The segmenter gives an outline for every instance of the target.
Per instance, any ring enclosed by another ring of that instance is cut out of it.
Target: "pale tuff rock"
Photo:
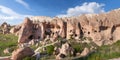
[[[37,16],[33,17],[29,17],[31,18],[29,19],[33,21],[33,23],[37,23],[47,21],[51,21],[52,19],[52,18],[44,16]]]
[[[3,34],[8,34],[10,30],[10,25],[5,22],[1,25]]]
[[[114,10],[110,12],[106,13],[96,14],[85,14],[80,16],[72,17],[56,18],[58,17],[53,18],[41,16],[37,16],[25,19],[24,23],[18,28],[15,27],[12,29],[11,30],[12,33],[16,33],[16,35],[19,35],[19,39],[18,41],[22,43],[28,42],[33,39],[35,39],[44,40],[48,35],[50,39],[50,40],[54,41],[52,42],[56,41],[57,38],[60,37],[68,39],[72,38],[70,37],[77,39],[81,39],[83,37],[90,37],[94,43],[95,42],[98,46],[104,45],[103,44],[107,45],[105,44],[111,44],[115,42],[120,39],[120,31],[119,33],[120,27],[120,10],[118,9],[119,10]],[[40,21],[38,22],[35,21]]]
[[[84,49],[81,54],[81,56],[87,56],[90,52],[88,48],[84,48]]]
[[[61,48],[56,48],[58,47],[54,48],[56,57],[56,59],[60,59],[64,58],[69,55],[73,55],[74,54],[74,50],[70,45],[69,43],[64,43],[66,44],[63,44]]]
[[[19,48],[13,51],[11,58],[13,60],[21,60],[26,57],[31,56],[35,53],[34,52],[31,48],[27,47],[23,48]]]
[[[3,51],[5,54],[10,53],[10,48],[7,48]]]
[[[21,25],[16,25],[16,26],[10,29],[10,32],[11,34],[15,34],[17,37],[19,35],[19,31],[21,27]]]
[[[26,43],[32,40],[33,39],[40,39],[41,35],[41,29],[39,25],[37,24],[33,24],[32,21],[29,20],[29,18],[26,18],[24,21],[24,22],[21,27],[19,31],[19,35],[18,42],[21,43]]]

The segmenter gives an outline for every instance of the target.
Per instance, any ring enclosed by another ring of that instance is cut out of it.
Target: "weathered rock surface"
[[[3,34],[8,34],[10,30],[10,25],[5,22],[1,25],[2,31]]]
[[[56,59],[61,59],[66,57],[67,56],[73,55],[74,54],[74,50],[70,45],[69,43],[64,43],[66,44],[63,44],[61,48],[57,48],[53,49],[55,50]]]
[[[21,27],[21,25],[16,25],[16,26],[10,29],[10,33],[15,34],[17,37],[19,35],[19,31]]]
[[[112,12],[97,14],[85,14],[80,16],[72,17],[59,18],[55,17],[56,18],[45,17],[41,16],[43,17],[36,16],[38,17],[33,17],[29,19],[30,18],[26,18],[23,23],[20,27],[21,28],[14,28],[10,31],[12,32],[13,32],[13,33],[17,31],[19,36],[18,42],[21,43],[26,43],[32,40],[32,39],[36,39],[43,40],[48,36],[50,37],[53,42],[59,37],[65,38],[68,39],[73,38],[77,39],[81,39],[83,37],[90,37],[94,43],[95,43],[99,46],[103,45],[104,43],[104,45],[111,44],[117,41],[118,40],[120,40],[120,16],[119,18],[120,14],[120,9],[118,9],[111,11]]]
[[[23,48],[19,48],[13,51],[11,58],[13,60],[21,60],[26,57],[31,56],[35,53],[34,52],[31,48],[27,47]]]
[[[87,48],[84,48],[84,49],[81,54],[81,56],[87,56],[90,52],[91,51]]]
[[[19,34],[18,43],[26,43],[32,40],[33,39],[39,39],[41,35],[41,29],[39,25],[37,24],[33,24],[32,21],[31,22],[29,18],[26,18],[23,23],[20,29],[19,30]]]
[[[3,51],[5,54],[10,53],[10,48],[7,48]]]

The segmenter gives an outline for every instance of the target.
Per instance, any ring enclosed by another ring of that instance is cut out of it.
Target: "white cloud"
[[[19,3],[28,9],[30,9],[29,5],[25,2],[23,1],[25,0],[14,0]]]
[[[97,13],[101,13],[105,12],[103,7],[104,5],[105,4],[101,4],[94,2],[92,2],[88,3],[87,2],[83,3],[81,6],[77,6],[73,8],[69,8],[66,13],[68,14],[61,14],[56,16],[61,17],[66,17],[75,16],[83,14],[90,14]]]
[[[17,24],[21,22],[22,22],[22,21],[25,17],[29,17],[33,15],[26,15],[20,14],[7,7],[0,5],[0,23],[3,23],[4,21],[9,22],[11,22],[11,24]],[[13,23],[17,21],[20,21],[16,23]]]

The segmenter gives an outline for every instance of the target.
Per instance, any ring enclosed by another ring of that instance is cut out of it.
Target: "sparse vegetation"
[[[12,51],[16,48],[17,44],[17,41],[18,37],[11,34],[7,34],[3,35],[5,34],[0,34],[0,56],[4,56],[9,55],[11,54],[5,54],[4,55],[3,50],[7,48],[11,48],[11,52]]]
[[[55,46],[51,45],[46,47],[47,54],[51,55],[52,53],[53,55],[54,47]]]
[[[88,56],[77,59],[74,60],[105,60],[109,59],[116,58],[120,57],[120,51],[119,53],[120,47],[120,41],[117,41],[117,42],[111,45],[105,45],[100,47],[95,51],[97,52],[92,53]]]
[[[60,41],[64,43],[65,42],[69,42],[73,48],[74,48],[76,52],[80,52],[81,53],[85,47],[91,48],[90,47],[92,46],[97,47],[96,51],[85,57],[83,57],[75,59],[76,60],[105,60],[113,58],[117,58],[120,57],[120,51],[119,53],[120,47],[120,41],[118,41],[115,43],[111,45],[104,45],[100,47],[96,46],[96,44],[92,42],[88,44],[89,43],[75,43],[77,42],[73,39],[68,40],[70,41],[66,40],[68,41],[64,41],[59,38]],[[7,56],[12,54],[4,54],[3,51],[5,48],[11,48],[11,53],[17,46],[17,41],[18,37],[11,34],[7,34],[3,35],[5,34],[0,34],[0,56]],[[49,54],[45,57],[40,58],[44,60],[49,59],[51,58],[52,59],[56,58],[52,55],[54,50],[54,45],[51,45],[46,47],[46,53]],[[31,57],[28,57],[24,58],[24,60],[32,60],[36,59]],[[34,47],[32,48],[37,48],[35,47]]]

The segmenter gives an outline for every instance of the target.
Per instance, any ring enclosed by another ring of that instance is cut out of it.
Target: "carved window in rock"
[[[95,29],[94,32],[97,32]]]
[[[60,29],[60,27],[61,26],[57,25],[56,28]]]
[[[31,40],[35,38],[33,37],[35,36],[31,35],[27,38]]]
[[[83,27],[80,29],[85,29]]]
[[[71,34],[72,30],[70,30],[70,32]]]
[[[38,36],[38,40],[39,39],[42,37]]]
[[[50,28],[54,28],[54,25],[50,25]]]
[[[88,30],[88,34],[90,34],[90,32]]]
[[[104,26],[100,26],[99,29],[101,30],[105,30],[109,27]]]
[[[50,35],[52,31],[50,29],[46,29],[45,32],[46,35]]]
[[[75,37],[77,37],[77,34],[75,34]]]

